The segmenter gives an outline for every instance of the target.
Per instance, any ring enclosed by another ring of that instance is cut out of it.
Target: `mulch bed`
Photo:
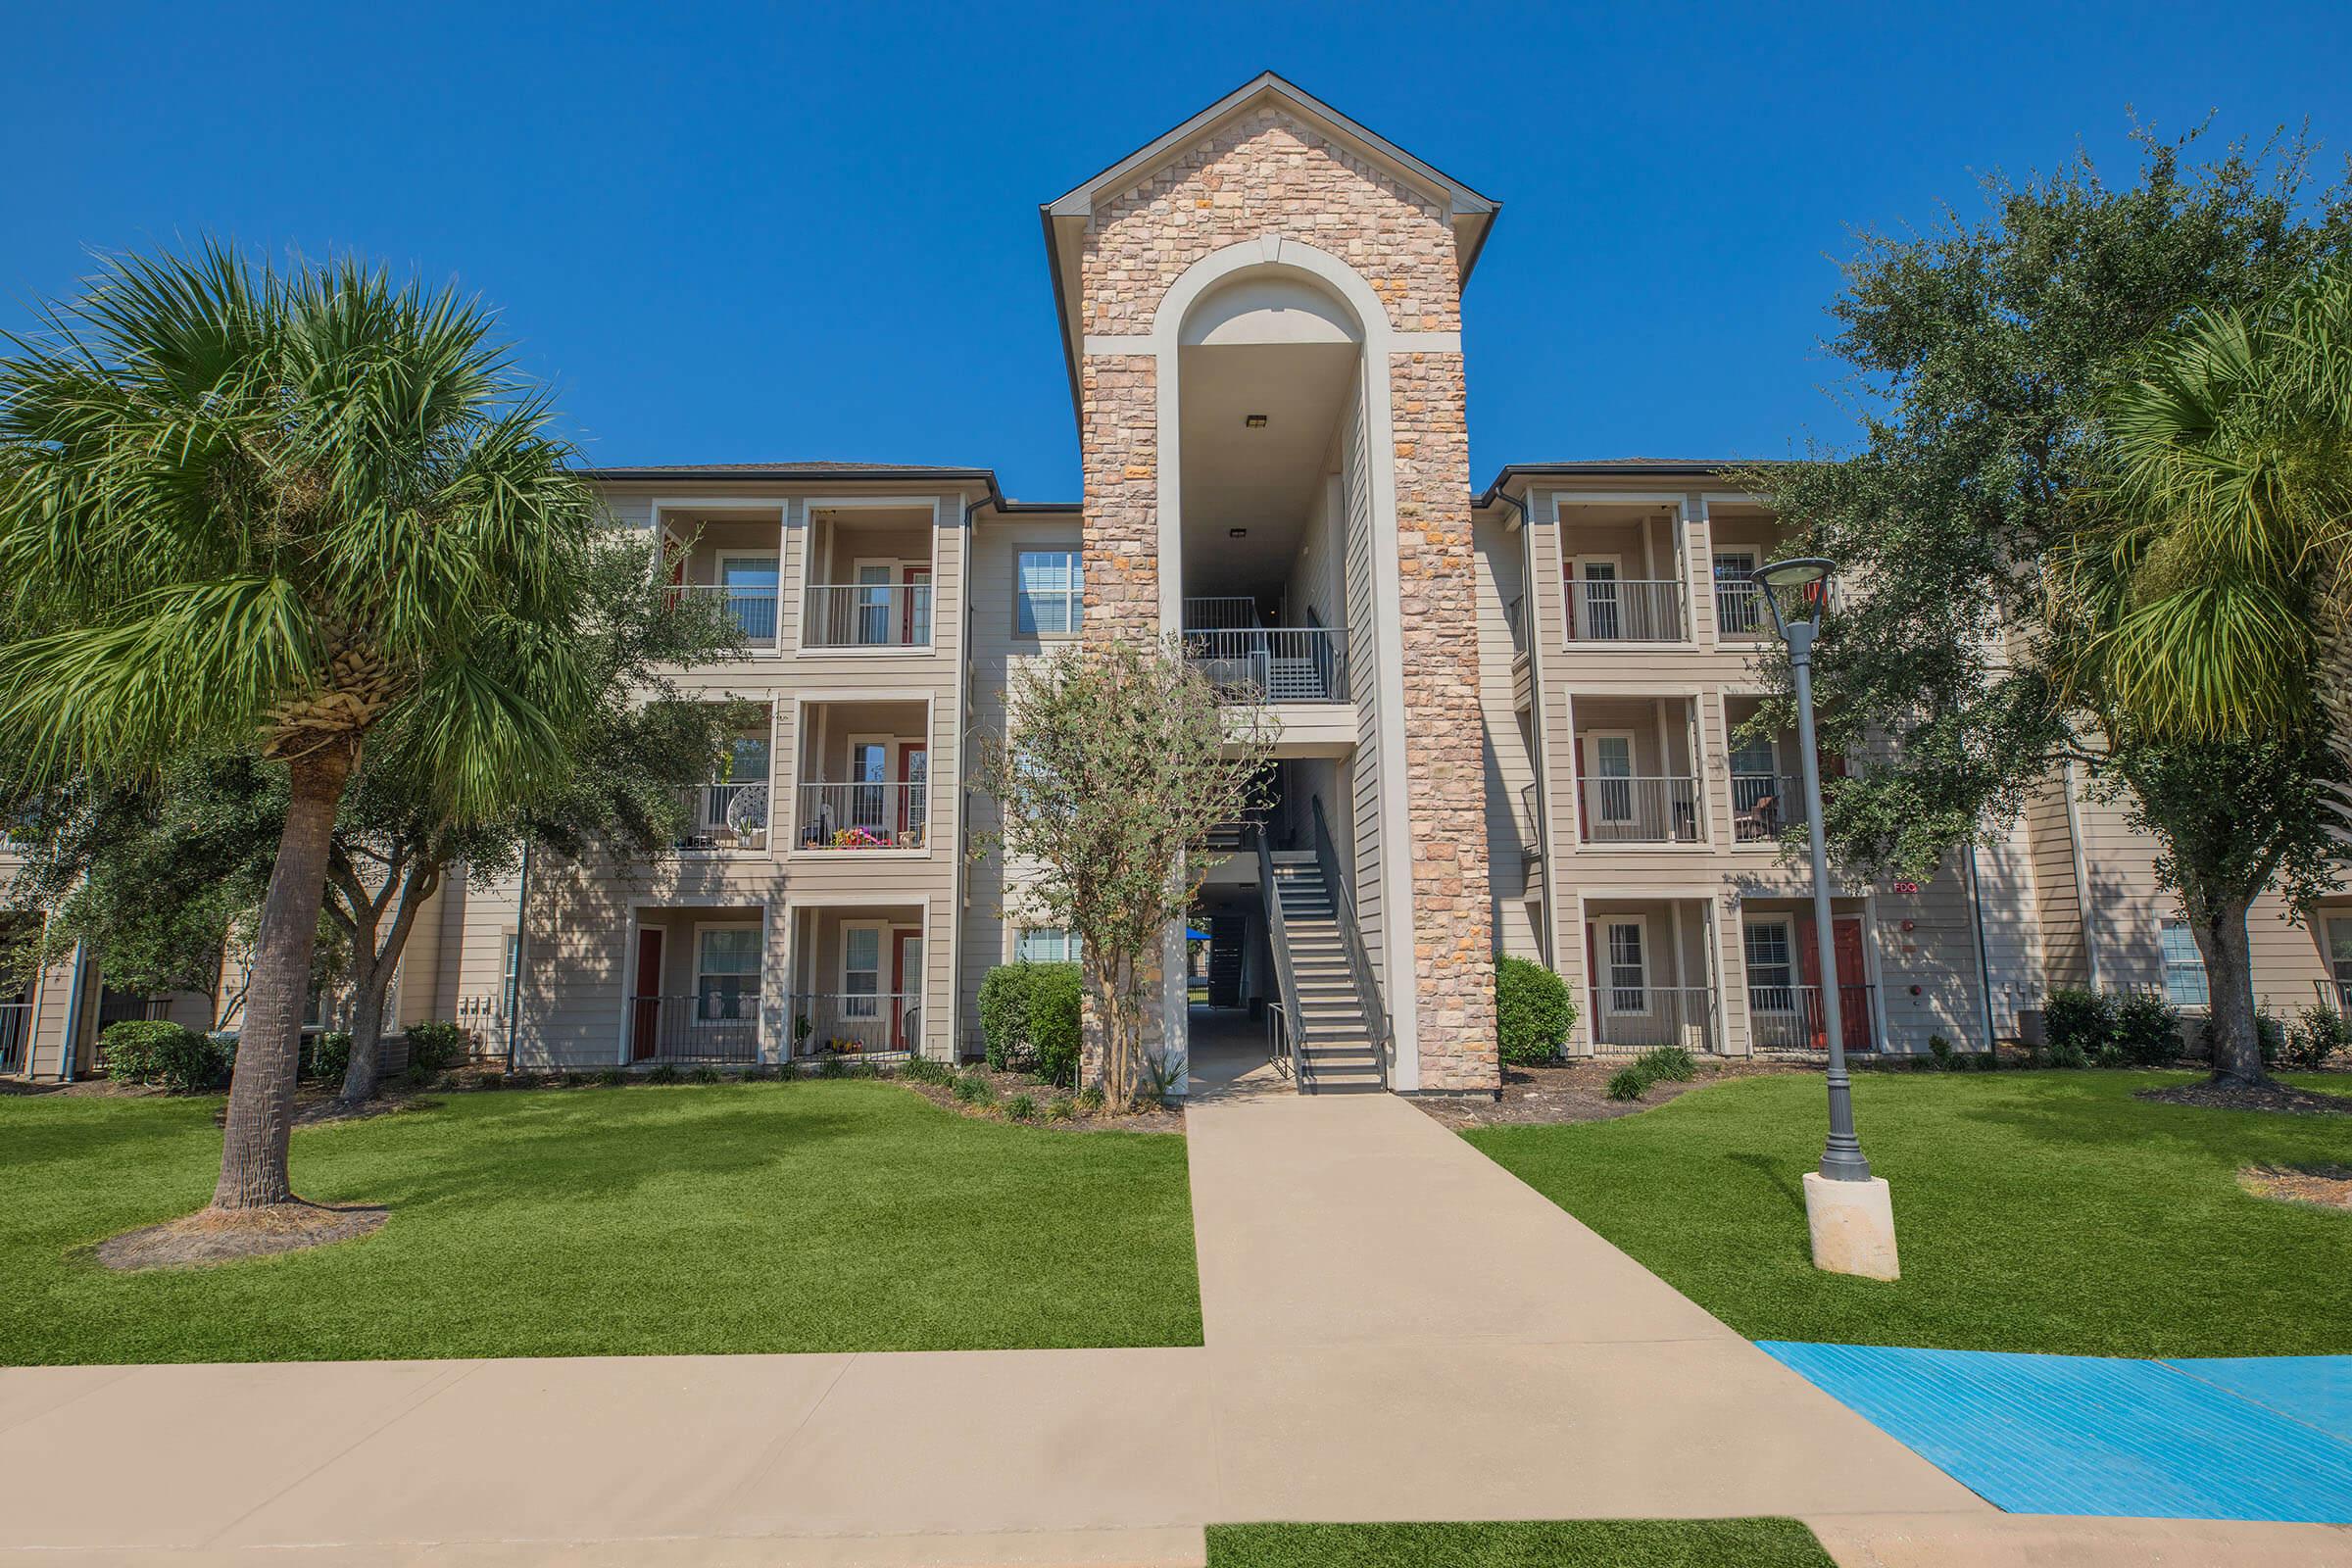
[[[1605,1084],[1629,1061],[1603,1057],[1559,1066],[1506,1066],[1499,1100],[1415,1098],[1414,1103],[1441,1123],[1457,1130],[1488,1126],[1559,1124],[1608,1120],[1653,1108],[1687,1092],[1734,1078],[1806,1070],[1802,1067],[1769,1062],[1732,1063],[1700,1061],[1698,1077],[1689,1082],[1657,1081],[1637,1101],[1609,1100]]]
[[[2205,1082],[2157,1090],[2141,1090],[2135,1096],[2137,1100],[2176,1105],[2307,1115],[2352,1115],[2352,1098],[2318,1093],[2281,1084],[2247,1087]]]
[[[2255,1196],[2279,1201],[2352,1211],[2352,1167],[2338,1166],[2286,1167],[2250,1166],[2239,1172],[2240,1185]]]
[[[109,1269],[125,1272],[209,1265],[289,1252],[369,1235],[386,1223],[390,1211],[380,1206],[330,1206],[298,1201],[246,1210],[203,1209],[194,1214],[111,1238],[91,1250],[96,1262]]]
[[[997,1071],[976,1064],[963,1069],[964,1076],[976,1075],[990,1081],[999,1096],[992,1104],[977,1106],[956,1099],[950,1087],[893,1076],[890,1080],[951,1111],[977,1118],[1004,1119],[1003,1101],[1026,1093],[1036,1102],[1040,1115],[1015,1124],[1044,1131],[1111,1131],[1183,1133],[1184,1121],[1181,1110],[1162,1105],[1124,1116],[1076,1115],[1064,1120],[1047,1120],[1043,1108],[1065,1092],[1024,1074]]]

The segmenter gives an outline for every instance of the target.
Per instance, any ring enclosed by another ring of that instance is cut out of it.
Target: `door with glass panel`
[[[1631,733],[1599,733],[1587,737],[1587,820],[1596,838],[1623,838],[1635,828],[1634,743]]]
[[[885,645],[893,641],[893,590],[897,567],[892,563],[861,563],[855,567],[857,580],[854,642],[859,646]]]
[[[1580,602],[1581,625],[1572,624],[1572,635],[1598,640],[1617,640],[1624,636],[1618,565],[1614,561],[1588,560],[1578,564],[1579,580],[1576,585]]]
[[[860,829],[881,840],[888,836],[894,814],[890,808],[890,745],[886,740],[854,741],[849,748],[850,788],[847,792],[848,819],[844,826]]]
[[[775,636],[779,570],[777,559],[771,556],[726,556],[718,562],[719,586],[728,611],[747,642],[772,641]]]
[[[1716,552],[1714,562],[1719,635],[1728,636],[1752,636],[1760,630],[1763,610],[1750,575],[1756,566],[1756,557],[1750,552]]]
[[[839,999],[840,1040],[859,1051],[876,1050],[891,1030],[883,1000],[883,930],[873,925],[853,925],[842,928],[842,985]]]

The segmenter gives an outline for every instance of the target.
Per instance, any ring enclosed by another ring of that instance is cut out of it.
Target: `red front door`
[[[661,928],[642,928],[638,934],[630,1041],[632,1060],[644,1060],[656,1055],[660,1023],[660,1004],[664,934]]]
[[[1848,1053],[1872,1050],[1874,1022],[1859,917],[1838,917],[1832,922],[1843,1046]],[[1796,919],[1802,984],[1815,987],[1823,985],[1817,936],[1810,918]],[[1826,1005],[1808,1009],[1807,1025],[1813,1049],[1826,1050]]]
[[[908,1026],[911,1010],[916,1006],[923,988],[921,975],[923,937],[919,930],[904,929],[893,932],[892,1033],[892,1049],[903,1051],[913,1049]]]
[[[924,797],[927,780],[927,742],[903,746],[899,754],[899,781],[902,786],[896,826],[900,845],[919,848],[924,841],[922,835],[927,817],[927,801]]]

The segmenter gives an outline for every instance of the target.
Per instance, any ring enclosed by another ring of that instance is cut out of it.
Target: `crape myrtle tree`
[[[2194,136],[2170,142],[2141,134],[2138,178],[2113,186],[2084,158],[2046,179],[1987,181],[1985,217],[1946,216],[1930,233],[1866,237],[1846,269],[1831,349],[1849,368],[1864,439],[1836,463],[1777,466],[1746,476],[1799,532],[1801,550],[1837,561],[1845,592],[1827,619],[1815,665],[1823,743],[1860,761],[1825,802],[1832,853],[1855,871],[1924,874],[1950,852],[2022,809],[2030,793],[2070,762],[2124,801],[2160,847],[2159,875],[2193,907],[2216,997],[2216,1076],[2250,1083],[2263,1076],[2243,964],[2245,908],[2265,880],[2305,898],[2325,875],[2327,814],[2312,809],[2339,766],[2300,720],[2265,738],[2187,738],[2145,719],[2112,682],[2083,679],[2068,649],[2081,632],[2066,584],[2081,530],[2101,527],[2116,469],[2101,415],[2151,342],[2209,311],[2251,311],[2302,282],[2352,235],[2352,202],[2341,188],[2314,197],[2299,141],[2193,162]]]
[[[327,963],[314,963],[313,983],[349,986],[352,1046],[340,1099],[355,1105],[376,1093],[388,992],[424,904],[455,876],[487,888],[514,873],[527,842],[564,856],[644,860],[664,852],[681,830],[689,791],[709,780],[751,705],[687,701],[669,671],[716,659],[741,642],[735,623],[707,597],[663,593],[641,539],[612,537],[588,554],[582,660],[599,695],[564,740],[572,763],[559,783],[474,818],[452,817],[433,788],[380,749],[365,758],[338,812],[329,851],[321,934]],[[243,1002],[238,960],[270,873],[287,808],[285,773],[251,751],[175,760],[156,778],[94,787],[84,782],[33,795],[19,807],[30,854],[12,895],[22,906],[55,909],[45,941],[50,955],[86,940],[103,955],[109,976],[144,989],[212,991],[218,982],[222,1023]]]
[[[454,292],[400,283],[356,261],[274,269],[211,244],[190,256],[117,259],[0,360],[0,591],[21,636],[0,646],[0,752],[23,759],[30,782],[152,780],[178,756],[251,748],[287,778],[287,806],[256,929],[214,1209],[231,1212],[292,1202],[287,1153],[299,1040],[336,821],[366,747],[391,749],[457,819],[561,778],[566,735],[594,689],[579,656],[584,558],[596,533],[593,498],[551,430],[548,400],[519,383],[482,310]]]
[[[1165,1071],[1146,1055],[1145,1025],[1170,925],[1187,917],[1212,860],[1208,835],[1258,806],[1276,720],[1249,689],[1219,689],[1186,659],[1181,641],[1108,636],[1019,666],[1007,686],[1003,732],[980,738],[976,775],[1000,811],[992,838],[1022,877],[1004,911],[1022,924],[1069,929],[1081,940],[1084,972],[1100,1026],[1099,1081],[1108,1107],[1136,1109]]]

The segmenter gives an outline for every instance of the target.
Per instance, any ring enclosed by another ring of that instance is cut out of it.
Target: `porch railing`
[[[1697,780],[1688,776],[1588,776],[1579,780],[1582,841],[1588,844],[1696,843],[1704,835]]]
[[[1254,628],[1258,622],[1257,601],[1250,597],[1228,596],[1224,597],[1189,597],[1182,602],[1183,625],[1205,630]]]
[[[1788,820],[1803,818],[1802,781],[1799,777],[1767,773],[1735,772],[1730,776],[1735,843],[1755,843],[1777,841]]]
[[[1752,1049],[1758,1052],[1788,1053],[1826,1052],[1828,1040],[1821,986],[1750,986],[1748,990],[1749,1030]],[[1845,1051],[1866,1052],[1876,1050],[1875,985],[1839,985],[1838,997]]]
[[[1568,638],[1578,641],[1676,642],[1685,640],[1683,583],[1676,579],[1605,579],[1571,578],[1567,583]]]
[[[821,584],[808,588],[808,620],[801,641],[807,647],[926,647],[932,640],[932,587],[929,583],[902,584]]]
[[[23,1074],[27,1070],[32,1027],[32,1004],[27,1002],[0,1004],[0,1074],[11,1075]]]
[[[669,1062],[710,1064],[754,1064],[760,1058],[759,993],[713,993],[707,995],[632,995],[628,1000],[628,1050],[631,1062]]]
[[[1266,702],[1336,703],[1349,701],[1346,631],[1331,627],[1249,628],[1188,627],[1183,633],[1188,659],[1218,686],[1244,689]]]
[[[788,999],[793,1057],[802,1058],[831,1055],[865,1057],[921,1053],[923,1038],[922,997],[917,993],[832,993],[828,994],[797,994]]]
[[[1746,639],[1769,638],[1777,635],[1769,609],[1757,584],[1740,577],[1718,577],[1714,583],[1718,636],[1727,639]],[[1832,584],[1827,602],[1834,607],[1840,603],[1836,584]],[[1817,586],[1803,592],[1808,599],[1819,595],[1821,587]]]
[[[1630,1054],[1662,1047],[1680,1047],[1697,1053],[1716,1054],[1719,1050],[1716,997],[1707,987],[1614,986],[1603,984],[1591,989],[1591,1037],[1595,1055]]]
[[[764,848],[769,807],[768,786],[762,782],[710,784],[691,792],[688,804],[689,823],[677,846],[680,850],[756,849]]]
[[[772,585],[756,587],[719,584],[678,584],[671,587],[672,594],[692,597],[696,600],[718,603],[733,620],[745,641],[753,646],[773,645],[777,631],[778,589]]]
[[[820,783],[800,785],[799,821],[795,842],[798,849],[851,852],[885,849],[921,849],[927,846],[927,786],[923,783]]]

